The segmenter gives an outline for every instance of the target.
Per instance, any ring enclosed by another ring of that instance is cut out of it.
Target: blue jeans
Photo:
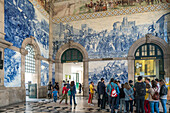
[[[160,98],[163,109],[163,113],[167,113],[167,110],[166,105],[167,99],[161,99]]]
[[[118,109],[119,107],[119,100],[120,102],[119,94],[116,98],[116,102],[115,109]]]
[[[154,113],[154,106],[156,110],[156,113],[159,113],[159,107],[158,106],[159,102],[151,101],[149,101],[150,107],[151,109],[151,113]]]
[[[144,110],[144,103],[145,97],[143,96],[139,97],[137,97],[136,100],[136,113],[140,113],[140,108],[142,112],[142,113],[146,112]]]
[[[126,109],[125,98],[120,98],[120,112],[122,112],[122,106],[124,108],[124,112],[126,112]]]
[[[70,105],[72,105],[72,98],[73,96],[74,105],[77,105],[75,99],[75,94],[71,94],[70,97]]]
[[[57,96],[54,96],[53,98],[55,103],[57,100]]]
[[[128,100],[130,101],[125,101],[126,103],[126,111],[129,112],[129,102],[130,104],[130,111],[133,112],[133,100]]]
[[[111,113],[114,113],[115,107],[116,107],[117,99],[116,97],[110,97],[111,99]]]

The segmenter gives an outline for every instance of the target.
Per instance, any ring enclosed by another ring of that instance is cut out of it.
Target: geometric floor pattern
[[[110,110],[108,106],[107,106],[105,110],[101,110],[98,106],[97,108],[97,100],[93,100],[94,104],[94,106],[89,106],[87,103],[87,97],[76,97],[77,106],[73,106],[67,105],[64,104],[65,100],[63,103],[59,104],[59,100],[57,100],[57,103],[54,103],[52,99],[43,99],[39,101],[34,101],[22,103],[20,103],[13,105],[2,108],[0,108],[0,112],[5,113],[50,113],[83,113],[110,113]],[[168,113],[169,111],[169,106],[167,106],[168,108]],[[68,102],[69,104],[69,100],[68,98]],[[135,107],[134,108],[135,110]]]

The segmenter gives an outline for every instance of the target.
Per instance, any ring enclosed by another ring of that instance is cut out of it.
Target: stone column
[[[84,77],[83,86],[83,96],[88,96],[89,94],[89,80],[88,82],[89,78],[89,74],[88,69],[89,71],[88,67],[89,63],[88,65],[88,60],[84,60],[83,63],[83,79]]]
[[[58,59],[55,65],[55,81],[59,83],[60,92],[59,90],[60,94],[62,94],[62,89],[61,85],[62,87],[63,75],[63,65]]]
[[[4,0],[1,0],[0,5],[0,13],[1,11],[0,16],[0,39],[4,39],[4,34],[5,36],[4,29]],[[3,87],[4,87],[4,69],[0,69],[0,88]],[[4,50],[3,47],[2,49],[0,45],[0,50],[2,53],[2,60],[4,60]]]
[[[135,65],[134,64],[135,58],[133,57],[128,57],[128,81],[131,80],[135,81],[134,80],[135,78],[134,67]],[[133,81],[133,83],[134,83],[134,82]]]
[[[53,48],[53,34],[52,30],[53,32],[52,28],[53,22],[52,23],[53,13],[53,0],[50,0],[49,14],[49,81],[53,82],[52,81],[52,66],[53,62],[52,62]]]
[[[36,55],[35,58],[35,71],[37,78],[37,98],[40,98],[40,94],[38,93],[40,93],[41,83],[41,55]]]

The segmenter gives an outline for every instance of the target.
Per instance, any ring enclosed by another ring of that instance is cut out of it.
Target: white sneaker
[[[92,106],[94,106],[94,104],[89,104]]]

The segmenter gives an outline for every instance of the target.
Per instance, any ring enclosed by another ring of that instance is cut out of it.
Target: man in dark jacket
[[[102,100],[100,101],[101,107],[101,109],[105,109],[105,93],[106,95],[105,89],[104,78],[101,78],[101,80],[98,85],[98,89],[97,87],[98,90],[99,100]]]

